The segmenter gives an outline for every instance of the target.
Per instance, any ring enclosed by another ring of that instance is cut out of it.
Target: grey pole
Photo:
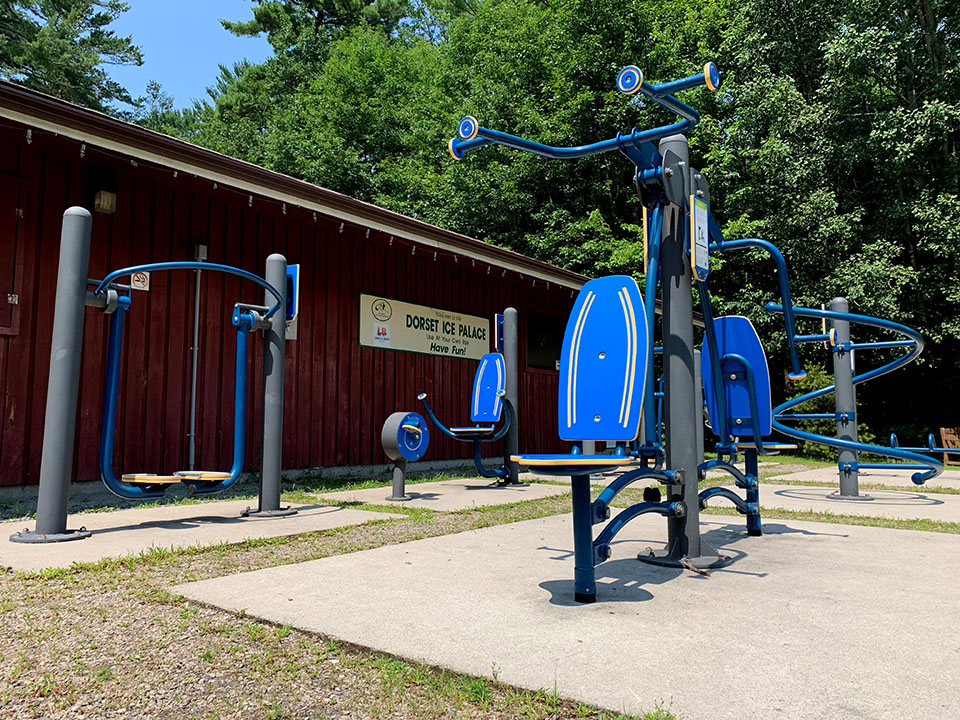
[[[691,271],[686,244],[686,214],[680,206],[672,203],[665,208],[660,250],[665,384],[664,415],[666,426],[666,467],[682,473],[683,484],[673,484],[667,487],[667,499],[685,502],[685,512],[679,517],[668,518],[668,543],[666,551],[652,556],[638,555],[640,559],[652,563],[674,566],[715,567],[729,563],[732,558],[721,555],[700,538],[699,527],[697,425],[702,419],[702,407],[697,403],[694,352]],[[684,188],[694,187],[689,166],[688,142],[684,135],[674,135],[661,140],[659,149],[664,158],[664,165],[684,174]]]
[[[855,389],[852,380],[853,375],[849,345],[851,341],[850,322],[842,320],[832,320],[836,334],[836,345],[833,349],[833,366],[835,385],[835,398],[837,438],[858,442]],[[858,451],[843,448],[839,449],[839,492],[831,495],[839,499],[873,499],[869,496],[859,494],[857,465],[858,459]],[[849,303],[844,297],[837,297],[831,301],[830,308],[832,312],[849,313]]]
[[[281,293],[280,309],[270,318],[270,325],[264,332],[264,370],[263,434],[259,507],[258,511],[246,514],[264,517],[293,515],[297,510],[280,507],[284,392],[286,270],[287,262],[282,254],[271,254],[266,261],[265,280]],[[270,307],[277,301],[271,293],[264,291],[264,305]]]
[[[510,461],[510,456],[519,454],[519,365],[518,312],[515,308],[509,307],[504,310],[503,342],[504,346],[503,351],[506,369],[506,381],[505,385],[506,399],[511,405],[513,410],[513,421],[505,436],[504,447],[504,463],[509,473],[507,480],[508,484],[519,484],[517,463]]]
[[[88,537],[91,533],[83,529],[70,531],[66,528],[75,434],[89,258],[92,216],[85,208],[71,207],[64,212],[63,218],[54,315],[38,496],[36,531],[32,533],[26,531],[10,536],[11,541],[32,543],[65,541]]]

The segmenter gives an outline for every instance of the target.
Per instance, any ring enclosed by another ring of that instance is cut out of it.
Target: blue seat
[[[574,598],[580,602],[593,602],[596,597],[595,566],[610,557],[612,539],[627,522],[649,512],[673,517],[683,513],[683,502],[659,500],[659,491],[645,492],[645,500],[621,511],[594,539],[592,526],[610,518],[610,505],[620,490],[637,481],[654,479],[662,483],[682,482],[681,473],[645,468],[643,459],[628,452],[628,446],[639,434],[650,347],[644,302],[634,278],[627,276],[611,276],[592,280],[583,286],[568,319],[561,352],[558,412],[559,438],[575,443],[570,454],[525,454],[510,456],[512,460],[543,474],[571,476],[575,564],[574,577]],[[615,479],[591,502],[590,473],[628,465],[629,471]],[[584,455],[581,448],[584,441],[615,441],[616,449],[613,455]]]
[[[495,470],[489,470],[482,464],[481,443],[498,440],[505,435],[513,419],[513,408],[505,401],[506,369],[503,356],[499,353],[487,353],[480,360],[475,376],[471,396],[470,420],[474,425],[448,428],[436,417],[427,401],[427,393],[418,394],[418,398],[424,405],[426,413],[431,420],[444,434],[458,441],[470,442],[474,443],[474,463],[479,473],[484,477],[495,478],[502,481],[509,477],[508,468],[504,465]],[[496,425],[504,411],[506,407],[504,422],[498,430]]]
[[[593,280],[584,285],[571,312],[566,328],[561,352],[558,412],[559,437],[577,443],[584,441],[614,441],[619,443],[621,452],[614,455],[582,455],[576,448],[572,454],[519,455],[511,459],[546,474],[560,475],[583,474],[641,462],[636,458],[625,454],[625,444],[636,439],[639,433],[649,348],[646,316],[642,297],[635,280],[627,276],[611,276]]]
[[[768,364],[759,336],[748,318],[740,316],[726,316],[713,319],[711,334],[708,329],[704,350],[701,354],[701,372],[705,399],[712,428],[719,440],[717,446],[718,458],[704,463],[700,466],[701,473],[713,469],[723,470],[733,476],[738,486],[746,491],[745,500],[730,488],[714,487],[699,492],[699,503],[703,508],[712,497],[723,497],[731,501],[746,518],[748,535],[762,535],[759,501],[758,455],[774,454],[782,450],[795,448],[795,445],[763,441],[772,432],[772,403]],[[738,450],[744,453],[745,471],[741,472],[734,464]],[[729,462],[723,459],[724,454],[729,455]]]

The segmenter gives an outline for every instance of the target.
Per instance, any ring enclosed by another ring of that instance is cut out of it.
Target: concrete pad
[[[850,500],[830,497],[835,490],[821,486],[766,485],[760,481],[760,508],[779,508],[795,511],[829,512],[836,514],[903,519],[926,519],[938,521],[960,523],[960,495],[884,490],[863,490],[860,494],[874,499],[868,500]],[[717,497],[710,504],[715,507],[730,506],[730,502]],[[743,496],[745,492],[730,484],[729,488]]]
[[[569,492],[569,486],[533,483],[520,487],[499,486],[493,481],[482,479],[456,479],[450,480],[406,485],[406,493],[414,499],[397,504],[409,507],[426,508],[439,511],[454,511],[486,506],[500,505],[544,498]],[[391,494],[391,487],[376,488],[325,493],[319,496],[323,502],[357,502],[384,505]]]
[[[179,586],[174,590],[197,601],[319,633],[387,653],[474,675],[496,676],[504,682],[532,689],[541,688],[620,712],[644,713],[660,702],[686,720],[762,718],[901,720],[905,717],[956,718],[960,668],[960,608],[957,581],[950,570],[960,564],[960,536],[799,522],[769,522],[765,537],[746,538],[742,522],[704,522],[705,539],[736,557],[736,563],[707,577],[685,571],[642,564],[634,558],[648,547],[663,546],[666,523],[647,519],[626,526],[613,547],[613,559],[598,567],[599,603],[581,606],[573,602],[572,528],[568,514],[499,526]]]
[[[8,540],[10,535],[26,528],[34,530],[35,522],[20,520],[0,523],[0,566],[8,566],[18,570],[35,570],[68,567],[75,562],[89,562],[138,554],[151,548],[178,548],[243,542],[244,540],[285,536],[363,523],[374,519],[396,517],[396,515],[343,509],[338,507],[293,505],[298,511],[296,515],[273,518],[243,518],[240,513],[252,506],[256,509],[256,500],[238,500],[195,505],[172,505],[70,515],[67,524],[68,529],[86,528],[94,534],[89,538],[64,542],[44,544],[16,543]]]
[[[945,471],[939,476],[928,481],[922,486],[915,485],[911,480],[911,476],[914,471],[885,469],[861,470],[859,474],[860,482],[912,488],[921,491],[925,487],[944,487],[960,489],[960,471],[952,470]],[[814,482],[830,483],[839,487],[839,473],[836,467],[826,467],[772,477],[771,479],[786,481],[797,484],[804,484]]]

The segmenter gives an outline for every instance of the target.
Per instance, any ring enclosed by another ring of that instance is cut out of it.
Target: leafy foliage
[[[142,54],[129,37],[118,37],[108,26],[130,6],[120,0],[0,0],[0,77],[65,100],[100,110],[108,110],[111,101],[133,102],[126,90],[110,78],[101,65],[142,64]]]

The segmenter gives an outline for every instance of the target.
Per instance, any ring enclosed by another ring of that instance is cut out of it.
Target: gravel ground
[[[267,624],[187,602],[164,589],[174,584],[311,559],[474,528],[568,511],[569,497],[563,496],[505,508],[446,514],[419,511],[367,525],[282,539],[174,553],[158,552],[124,560],[29,575],[0,570],[0,718],[138,718],[515,718],[614,717],[607,713],[561,700],[548,692],[530,693],[483,679],[464,677],[339,644],[326,638]],[[649,718],[672,718],[670,714],[656,710]]]

